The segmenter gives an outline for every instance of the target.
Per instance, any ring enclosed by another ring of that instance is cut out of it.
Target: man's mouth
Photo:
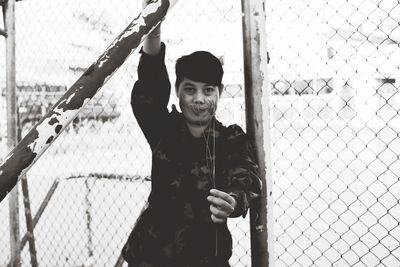
[[[209,108],[207,107],[200,107],[192,106],[191,108],[192,112],[196,115],[199,115],[209,110]]]

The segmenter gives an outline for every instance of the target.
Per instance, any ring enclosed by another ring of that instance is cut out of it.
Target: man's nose
[[[204,103],[204,96],[202,92],[200,91],[201,92],[196,92],[194,95],[194,99],[192,100],[196,103]]]

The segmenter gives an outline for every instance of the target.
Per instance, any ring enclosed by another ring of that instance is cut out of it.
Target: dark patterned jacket
[[[183,115],[174,108],[170,113],[167,108],[170,94],[170,83],[164,62],[165,46],[164,43],[159,56],[152,56],[142,53],[138,68],[138,80],[135,84],[132,93],[131,103],[134,114],[152,150],[151,192],[147,203],[123,249],[124,259],[132,266],[177,267],[212,266],[216,267],[229,266],[228,261],[232,253],[232,239],[226,224],[216,224],[212,222],[207,197],[213,185],[209,158],[215,155],[215,180],[216,188],[231,194],[237,199],[237,206],[231,217],[245,216],[249,205],[249,201],[259,195],[261,187],[257,166],[254,162],[251,149],[245,133],[238,125],[226,127],[215,119],[214,126],[206,130],[205,137],[197,138],[193,137],[187,127]],[[215,147],[215,153],[206,153],[207,149]],[[216,143],[211,143],[214,137]]]

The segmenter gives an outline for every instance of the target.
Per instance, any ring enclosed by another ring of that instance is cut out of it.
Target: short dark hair
[[[176,80],[175,84],[177,88],[184,78],[187,78],[194,81],[208,83],[212,85],[217,85],[222,91],[222,84],[223,70],[221,61],[211,53],[206,51],[196,51],[191,54],[183,56],[177,60],[175,67],[176,75]]]

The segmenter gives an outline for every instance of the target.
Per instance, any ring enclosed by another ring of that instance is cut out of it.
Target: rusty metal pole
[[[255,149],[256,159],[260,169],[260,176],[263,185],[261,198],[257,199],[251,203],[250,214],[251,248],[252,267],[265,267],[273,265],[273,260],[270,259],[273,241],[270,227],[272,224],[272,202],[270,202],[270,193],[266,193],[271,190],[271,148],[269,102],[269,92],[267,72],[268,57],[266,41],[266,31],[265,29],[266,17],[264,5],[264,0],[242,0],[242,8],[243,16],[242,20],[243,32],[244,74],[245,82],[246,129],[252,144]],[[270,220],[267,228],[267,213]]]
[[[15,186],[18,181],[40,157],[65,128],[78,114],[81,110],[124,62],[131,53],[137,48],[147,35],[151,31],[157,26],[166,15],[168,11],[178,0],[155,0],[143,10],[113,42],[99,58],[85,72],[71,87],[52,108],[26,135],[21,141],[7,156],[4,161],[0,166],[0,201],[2,201],[11,189]]]
[[[15,59],[15,0],[8,0],[3,6],[6,36],[6,92],[7,114],[7,145],[10,150],[17,144],[17,116],[16,93]],[[9,212],[10,236],[11,264],[12,267],[21,266],[20,241],[19,214],[18,187],[16,186],[11,192],[9,198]]]

